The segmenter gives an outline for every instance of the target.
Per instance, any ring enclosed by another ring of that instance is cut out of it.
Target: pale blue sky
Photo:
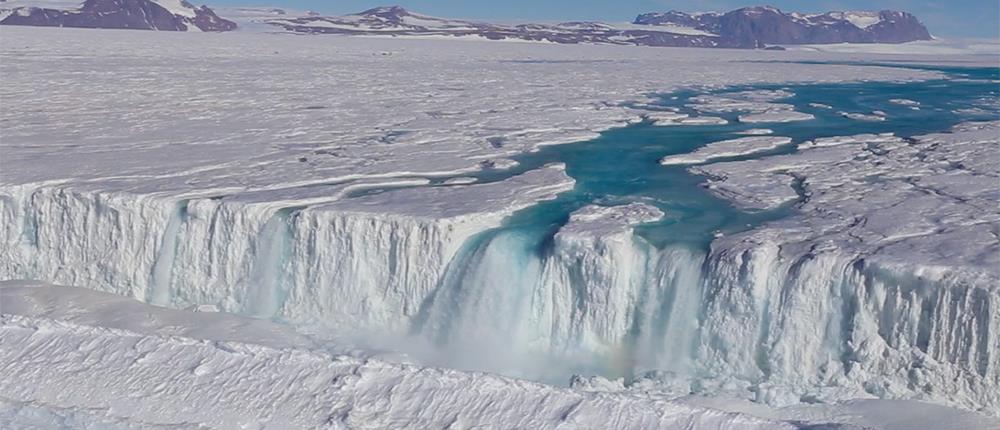
[[[487,0],[220,0],[195,0],[213,5],[254,5],[273,6],[315,10],[320,12],[340,14],[356,12],[375,6],[398,4],[414,11],[441,17],[505,20],[534,20],[538,21],[573,20],[629,21],[642,12],[674,9],[688,11],[730,10],[739,7],[763,3],[775,6],[787,11],[815,12],[850,9],[866,10],[897,9],[912,12],[925,23],[933,34],[938,36],[1000,38],[1000,0],[810,0],[806,1],[782,0],[763,0],[759,3],[748,1],[718,0]]]

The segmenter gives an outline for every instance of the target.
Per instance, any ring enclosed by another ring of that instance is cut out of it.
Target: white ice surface
[[[774,91],[768,90],[759,90],[757,91],[748,91],[696,96],[691,99],[693,103],[691,107],[699,111],[716,113],[731,112],[745,112],[760,113],[770,111],[777,111],[792,110],[794,106],[774,102],[795,95],[787,91],[779,90]]]
[[[753,136],[710,143],[689,153],[669,156],[662,158],[660,163],[664,165],[689,164],[703,163],[722,158],[749,155],[774,149],[791,143],[792,139],[787,137],[773,136]]]
[[[918,41],[899,44],[853,44],[849,43],[837,44],[803,45],[789,45],[784,47],[790,51],[805,51],[835,53],[873,54],[909,56],[946,55],[981,55],[994,58],[1000,54],[1000,39],[955,39],[938,38],[930,41]]]
[[[740,134],[752,136],[768,135],[773,134],[773,130],[769,129],[749,129],[739,133]]]
[[[665,215],[662,211],[652,206],[642,203],[634,203],[626,205],[607,207],[590,205],[571,214],[569,221],[560,230],[560,234],[569,235],[584,235],[605,236],[622,232],[631,233],[631,227],[638,224],[660,220]]]
[[[836,146],[846,144],[884,143],[899,141],[892,133],[886,133],[884,134],[868,134],[849,136],[839,136],[815,139],[811,141],[807,141],[799,144],[799,149],[805,149],[815,147]]]
[[[691,116],[687,114],[668,112],[653,112],[645,115],[647,118],[653,122],[653,125],[660,126],[695,125],[723,125],[729,122],[721,117],[707,116]]]
[[[788,104],[775,102],[795,95],[793,93],[783,90],[757,90],[696,96],[691,99],[691,107],[701,112],[723,113],[728,112],[737,112],[742,113],[738,118],[740,122],[749,123],[765,123],[788,122],[808,120],[815,118],[810,114],[794,111],[794,106]]]
[[[561,46],[332,38],[310,39],[262,34],[233,33],[202,37],[191,35],[97,31],[8,28],[4,30],[2,70],[8,87],[4,98],[19,101],[1,114],[7,123],[2,144],[8,165],[0,179],[7,185],[72,179],[77,186],[94,179],[100,189],[174,195],[188,192],[223,193],[334,181],[364,175],[418,175],[474,169],[481,160],[515,154],[553,140],[583,139],[643,115],[620,104],[643,99],[645,94],[686,86],[713,86],[774,80],[774,64],[731,62],[777,54],[735,51],[724,61],[712,50],[593,46]],[[865,67],[782,64],[782,69],[797,80],[906,79],[934,76],[926,72]],[[52,82],[84,82],[102,90],[85,92],[70,84],[37,88],[35,70],[46,70]],[[504,137],[504,147],[494,148],[486,139]],[[28,160],[51,167],[45,171],[32,168]],[[127,148],[128,160],[116,155]],[[728,66],[741,73],[722,73]],[[115,73],[104,73],[113,64]],[[656,73],[666,67],[671,73]]]
[[[880,115],[875,112],[873,112],[870,114],[854,112],[839,112],[837,113],[846,118],[860,121],[879,122],[887,120],[884,115]]]
[[[811,120],[815,118],[812,114],[805,113],[788,110],[776,110],[759,113],[740,115],[738,121],[745,123],[779,123]]]

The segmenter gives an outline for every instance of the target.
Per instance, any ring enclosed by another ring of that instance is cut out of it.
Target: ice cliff
[[[744,233],[716,240],[708,251],[677,245],[658,250],[630,232],[633,225],[657,220],[665,214],[645,204],[580,208],[550,240],[537,243],[524,231],[495,229],[513,211],[571,188],[573,182],[557,164],[494,183],[386,190],[336,202],[296,207],[214,197],[177,199],[86,191],[66,186],[15,186],[2,189],[0,278],[40,279],[85,286],[172,307],[212,304],[229,311],[326,328],[425,338],[447,350],[467,351],[488,345],[513,345],[490,369],[517,373],[523,357],[577,358],[562,371],[596,372],[641,386],[650,379],[679,392],[740,394],[770,404],[863,397],[928,399],[996,414],[1000,405],[1000,316],[998,312],[996,219],[985,216],[995,172],[996,123],[964,125],[952,133],[920,137],[913,144],[881,135],[812,143],[797,153],[692,168],[711,177],[711,188],[748,205],[799,199],[802,213]],[[439,206],[438,192],[457,202],[483,194],[520,202],[485,213],[456,205]],[[773,198],[760,200],[759,183],[772,184]],[[812,168],[814,162],[833,167],[823,171]],[[851,205],[857,197],[874,201]]]

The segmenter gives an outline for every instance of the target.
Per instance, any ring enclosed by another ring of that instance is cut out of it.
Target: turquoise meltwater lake
[[[725,125],[655,126],[647,122],[607,131],[594,140],[565,145],[543,147],[537,152],[514,157],[521,165],[504,173],[484,172],[477,178],[483,181],[497,180],[551,163],[565,162],[568,174],[577,181],[575,189],[554,200],[536,205],[511,216],[502,230],[520,230],[540,247],[567,221],[570,213],[588,204],[615,205],[639,201],[659,207],[667,216],[662,222],[640,226],[636,232],[659,248],[678,242],[704,248],[717,233],[727,234],[740,231],[786,214],[794,207],[766,212],[743,211],[712,195],[701,186],[705,178],[688,173],[688,166],[663,166],[658,163],[665,156],[690,152],[711,142],[744,137],[741,133],[750,129],[765,128],[773,130],[773,136],[791,137],[794,142],[784,147],[746,157],[734,157],[726,160],[737,160],[793,152],[797,143],[818,138],[873,133],[892,133],[904,137],[946,131],[960,122],[997,119],[1000,114],[1000,68],[939,68],[921,67],[946,73],[949,79],[903,83],[864,82],[860,83],[745,86],[706,92],[689,90],[661,96],[660,105],[697,115],[689,106],[694,96],[757,90],[786,90],[795,95],[775,102],[795,105],[796,111],[812,114],[816,119],[798,122],[745,124],[737,121],[738,112],[718,115],[730,121]],[[868,113],[885,111],[885,121],[863,121],[844,117],[839,112]],[[893,98],[919,102],[916,107],[892,103]]]

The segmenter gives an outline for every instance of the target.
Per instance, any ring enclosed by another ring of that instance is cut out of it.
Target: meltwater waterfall
[[[474,237],[457,253],[414,323],[414,333],[428,337],[440,347],[457,351],[490,351],[490,359],[501,371],[503,367],[520,368],[518,361],[538,360],[540,354],[565,366],[558,379],[564,379],[574,370],[624,376],[639,364],[653,369],[658,364],[684,365],[692,361],[703,253],[677,247],[660,252],[643,239],[633,236],[628,224],[616,225],[609,231],[599,234],[572,230],[575,222],[584,222],[574,218],[554,236],[539,228],[494,229]],[[637,204],[617,208],[651,212],[658,210]],[[610,216],[620,213],[609,211],[596,220],[614,223]],[[590,206],[578,212],[599,209]]]
[[[0,279],[23,278],[90,287],[167,306],[215,305],[223,310],[282,321],[319,333],[358,333],[427,342],[467,367],[566,383],[573,374],[596,375],[682,394],[723,392],[774,404],[856,397],[925,398],[988,411],[1000,406],[1000,298],[996,292],[963,278],[908,272],[865,259],[863,255],[815,244],[785,243],[767,224],[794,214],[792,205],[761,211],[740,210],[700,186],[704,179],[679,166],[662,166],[656,161],[750,129],[744,124],[658,127],[645,123],[609,132],[594,141],[549,148],[517,157],[519,165],[507,171],[481,171],[473,187],[515,180],[563,162],[568,180],[556,197],[500,218],[444,218],[401,216],[317,206],[286,206],[222,197],[151,197],[58,185],[25,185],[0,189]],[[944,130],[964,118],[946,116],[861,123],[813,109],[818,120],[807,127],[794,124],[773,126],[773,132],[796,142],[753,157],[794,152],[796,144],[815,137],[892,131],[894,127],[911,127],[914,133]],[[855,103],[854,88],[801,86],[792,102],[802,110],[816,93],[828,93],[826,103]],[[926,90],[925,83],[898,84],[893,91]],[[936,100],[923,97],[921,104],[930,110]]]

